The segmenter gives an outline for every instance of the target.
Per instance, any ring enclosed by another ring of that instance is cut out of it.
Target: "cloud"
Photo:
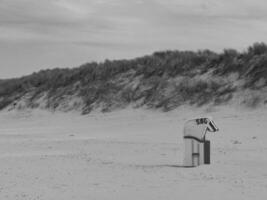
[[[20,63],[24,63],[29,68],[33,56],[45,65],[56,66],[67,63],[74,64],[80,64],[85,61],[129,57],[133,57],[159,50],[170,49],[197,49],[208,48],[218,51],[228,47],[242,49],[256,41],[266,41],[267,29],[265,25],[267,21],[267,2],[263,0],[159,0],[44,0],[0,0],[0,53],[0,60],[8,66],[14,65],[15,61],[8,61],[12,56],[6,55],[16,51],[20,58]],[[38,60],[31,65],[33,70]],[[27,48],[27,53],[22,50]],[[40,50],[42,55],[37,54]]]
[[[50,0],[46,1],[26,0],[12,0],[10,1],[5,1],[0,4],[0,19],[1,27],[5,27],[6,32],[10,31],[10,36],[7,34],[0,34],[0,40],[13,40],[17,42],[18,40],[29,39],[31,35],[33,40],[39,39],[41,40],[54,42],[71,41],[78,39],[92,36],[103,30],[113,29],[109,24],[109,21],[100,16],[92,14],[92,8],[90,12],[90,4],[82,4],[82,1],[70,1],[62,0],[54,1]],[[13,33],[17,31],[17,36]]]
[[[235,18],[266,18],[267,16],[266,11],[267,13],[267,4],[265,0],[253,0],[255,1],[247,0],[164,0],[166,1],[155,0],[160,4],[166,7],[171,10],[171,11],[181,15],[191,16],[194,15],[204,17],[204,16],[209,17],[214,17]]]

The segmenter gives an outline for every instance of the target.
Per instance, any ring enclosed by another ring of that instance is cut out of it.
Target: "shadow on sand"
[[[194,168],[193,166],[175,165],[177,164],[170,165],[172,164],[167,164],[151,165],[141,165],[135,164],[137,165],[131,165],[132,167],[139,168]]]
[[[179,168],[194,168],[194,166],[190,166],[178,165],[161,165],[164,167]]]

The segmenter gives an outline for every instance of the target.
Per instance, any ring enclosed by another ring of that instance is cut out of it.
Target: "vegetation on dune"
[[[195,52],[189,51],[168,51],[156,52],[152,55],[129,60],[107,60],[101,63],[92,62],[73,69],[61,69],[43,70],[24,77],[4,80],[0,80],[0,109],[16,107],[17,103],[23,100],[25,108],[34,108],[40,106],[40,98],[44,98],[45,108],[52,109],[59,109],[68,110],[80,108],[82,113],[86,114],[95,109],[99,108],[103,111],[110,111],[116,108],[122,108],[132,103],[136,107],[144,106],[150,108],[162,109],[166,111],[171,110],[183,104],[188,104],[200,106],[209,103],[218,105],[229,102],[237,92],[248,90],[255,91],[265,91],[267,84],[267,45],[263,43],[255,43],[244,52],[238,52],[232,49],[227,49],[220,53],[215,53],[211,51],[205,50]],[[256,102],[251,99],[253,105],[262,102],[258,96]],[[72,103],[74,98],[78,98],[82,101]]]

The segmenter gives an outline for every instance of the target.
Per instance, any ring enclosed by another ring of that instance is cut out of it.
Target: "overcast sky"
[[[242,51],[249,45],[257,41],[267,42],[267,0],[261,0],[0,0],[0,78],[14,77],[28,74],[41,69],[60,67],[74,67],[86,62],[95,61],[102,61],[106,59],[132,58],[160,50],[172,49],[187,50],[209,49],[219,51],[225,48],[235,48]]]

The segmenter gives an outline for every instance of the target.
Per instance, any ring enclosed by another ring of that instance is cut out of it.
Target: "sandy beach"
[[[75,113],[51,113],[43,111],[24,111],[2,112],[0,118],[1,123],[0,130],[0,179],[0,199],[21,200],[43,200],[74,199],[79,200],[94,199],[193,199],[202,195],[202,199],[265,199],[267,195],[267,145],[266,124],[267,114],[266,110],[243,111],[226,108],[207,111],[196,109],[185,108],[166,113],[154,111],[128,109],[104,114],[96,112],[86,116],[81,116]],[[183,145],[182,132],[184,121],[196,116],[212,116],[220,129],[217,134],[208,133],[208,138],[211,142],[211,165],[205,165],[194,168],[183,168]]]

